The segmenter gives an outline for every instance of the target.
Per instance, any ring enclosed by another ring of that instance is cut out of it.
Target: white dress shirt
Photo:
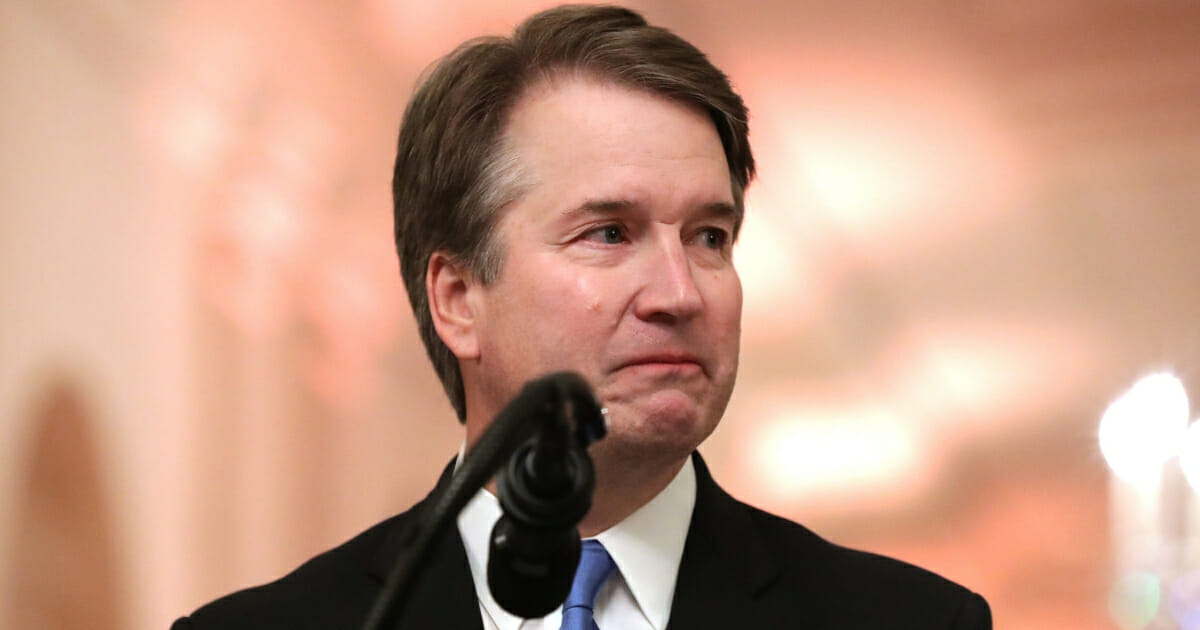
[[[598,593],[595,606],[595,622],[600,629],[642,630],[665,630],[668,620],[684,545],[695,502],[696,480],[692,462],[689,458],[674,479],[653,499],[623,521],[596,536],[612,557],[617,568]],[[481,489],[460,513],[457,522],[466,550],[485,630],[558,630],[561,623],[561,607],[540,619],[522,619],[503,609],[493,598],[487,585],[486,571],[491,530],[502,514],[497,498],[485,489]]]

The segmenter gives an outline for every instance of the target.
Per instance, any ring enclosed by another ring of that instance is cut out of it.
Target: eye
[[[709,227],[701,230],[698,237],[703,245],[712,249],[723,249],[730,241],[729,233],[724,229],[713,227]]]
[[[582,235],[584,239],[604,244],[619,244],[627,240],[624,229],[620,225],[614,224],[607,224],[589,230]]]

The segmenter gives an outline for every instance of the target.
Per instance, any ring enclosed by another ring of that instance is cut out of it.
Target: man
[[[443,536],[400,618],[400,627],[534,629],[589,627],[630,629],[757,628],[991,628],[990,614],[983,598],[928,572],[896,561],[834,546],[802,527],[736,502],[717,487],[695,450],[719,422],[734,386],[740,338],[741,289],[731,250],[741,224],[744,191],[754,173],[744,106],[724,75],[690,44],[623,8],[565,7],[533,15],[510,37],[470,41],[440,62],[409,104],[400,135],[394,183],[396,238],[405,282],[427,349],[464,428],[467,450],[526,381],[557,370],[575,370],[589,381],[607,412],[609,435],[590,449],[598,479],[593,505],[579,527],[588,544],[575,585],[584,603],[533,621],[516,618],[498,606],[486,587],[487,535],[501,511],[492,493],[481,490],[458,518],[458,529]],[[319,557],[275,583],[228,596],[177,622],[176,628],[350,628],[359,627],[401,545],[397,533],[428,501]]]

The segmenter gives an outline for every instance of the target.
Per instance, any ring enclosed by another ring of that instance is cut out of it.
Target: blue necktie
[[[570,592],[563,604],[561,630],[598,630],[593,615],[593,608],[598,591],[615,568],[615,564],[602,544],[594,540],[586,540],[582,542],[581,555]]]

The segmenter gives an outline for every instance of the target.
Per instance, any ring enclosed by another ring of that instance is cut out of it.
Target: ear
[[[471,273],[444,252],[438,251],[431,255],[426,274],[426,288],[432,322],[440,338],[460,361],[479,358],[479,349],[476,313],[470,297],[477,284]]]

